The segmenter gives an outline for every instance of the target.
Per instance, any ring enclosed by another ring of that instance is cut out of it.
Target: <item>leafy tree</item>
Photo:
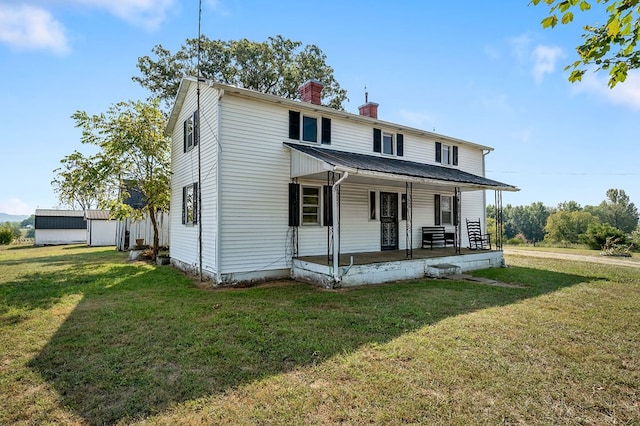
[[[586,206],[585,210],[598,217],[602,223],[607,223],[616,228],[628,234],[635,230],[638,225],[639,215],[637,208],[627,195],[624,190],[618,189],[609,189],[606,194],[607,199],[597,206]]]
[[[29,218],[25,219],[24,220],[20,222],[20,228],[25,228],[29,226],[32,226],[32,228],[35,224],[35,216],[33,213]]]
[[[7,245],[11,243],[13,241],[14,237],[13,232],[8,228],[4,227],[4,225],[0,225],[0,245]]]
[[[503,216],[504,236],[509,240],[515,238],[518,234],[522,234],[527,241],[541,241],[544,237],[544,229],[548,216],[552,213],[552,209],[548,208],[541,202],[535,202],[528,206],[514,206],[507,204],[503,209]],[[488,218],[496,218],[496,212],[495,206],[488,205],[486,211]]]
[[[580,81],[586,71],[586,67],[594,65],[600,70],[608,71],[609,75],[608,85],[612,88],[617,84],[625,81],[629,70],[640,68],[640,52],[637,48],[637,44],[640,39],[640,0],[531,0],[532,4],[537,5],[544,2],[549,8],[549,16],[545,17],[541,23],[544,28],[555,27],[557,23],[568,24],[573,21],[575,11],[587,11],[594,5],[604,8],[608,17],[605,23],[594,26],[589,25],[585,26],[583,35],[584,43],[576,48],[579,59],[567,66],[565,70],[573,69],[569,76],[569,81],[573,82]]]
[[[575,212],[582,211],[583,209],[580,205],[580,204],[575,201],[566,201],[558,204],[557,209],[558,211]]]
[[[581,236],[581,240],[593,249],[602,249],[607,243],[608,239],[616,242],[622,244],[625,242],[625,234],[620,230],[607,223],[599,223],[595,224],[589,225],[587,231]]]
[[[550,215],[544,228],[546,234],[544,239],[553,243],[574,244],[580,242],[580,235],[586,233],[589,226],[599,223],[599,220],[589,212],[560,210]]]
[[[117,191],[118,185],[117,176],[110,175],[111,171],[109,164],[104,164],[100,155],[87,157],[75,150],[73,153],[64,157],[60,162],[64,165],[54,170],[55,176],[51,183],[61,203],[73,209],[85,210],[95,208],[101,203],[112,198]]]
[[[303,45],[298,41],[292,41],[279,35],[262,42],[256,42],[245,39],[227,41],[213,40],[201,35],[200,76],[223,83],[292,99],[299,99],[298,87],[307,80],[316,79],[324,85],[323,94],[323,104],[336,109],[343,109],[342,104],[347,98],[346,93],[334,78],[333,69],[326,62],[326,56],[317,45]],[[183,75],[197,76],[198,38],[188,40],[175,55],[161,45],[157,45],[151,50],[155,58],[148,56],[139,57],[137,65],[142,75],[133,77],[133,80],[150,90],[153,96],[161,99],[167,106],[175,99]]]
[[[636,250],[640,249],[640,225],[637,229],[632,232],[629,238],[629,240],[633,245],[635,250]]]
[[[6,245],[21,237],[21,233],[18,222],[5,222],[0,225],[0,244]]]
[[[82,143],[96,145],[100,150],[90,165],[95,168],[90,175],[95,179],[108,179],[122,181],[126,180],[135,183],[136,190],[140,191],[146,203],[141,208],[133,208],[123,202],[130,195],[124,187],[109,198],[101,201],[101,206],[110,208],[112,217],[117,218],[133,217],[140,218],[147,212],[154,228],[153,257],[156,258],[159,247],[158,225],[156,219],[156,212],[168,210],[170,190],[170,141],[164,134],[165,118],[159,107],[159,101],[155,100],[149,103],[137,102],[121,102],[110,107],[106,113],[90,116],[85,111],[77,111],[72,117],[76,122],[76,126],[82,129]]]

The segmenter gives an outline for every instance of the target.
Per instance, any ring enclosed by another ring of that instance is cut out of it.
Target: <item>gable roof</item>
[[[70,210],[48,209],[36,209],[35,216],[63,217],[84,217],[84,210]]]
[[[110,211],[108,210],[86,210],[84,216],[85,220],[109,220],[110,218]]]
[[[462,189],[472,190],[485,189],[509,191],[520,191],[517,187],[489,179],[454,168],[416,162],[394,158],[382,157],[329,149],[313,146],[284,142],[284,145],[295,151],[310,157],[328,166],[330,170],[347,172],[377,178],[413,181],[419,183],[458,186]]]
[[[432,140],[464,145],[487,151],[493,151],[492,147],[479,144],[473,142],[420,129],[344,111],[337,110],[333,108],[285,98],[248,89],[227,85],[209,80],[200,79],[201,89],[215,88],[220,91],[220,97],[228,94],[254,100],[276,104],[295,110],[303,110],[315,112],[321,111],[323,115],[344,118],[349,120],[387,129],[393,129],[398,132],[412,134]],[[181,82],[165,130],[165,134],[170,136],[173,132],[190,87],[198,82],[197,77],[185,76]]]

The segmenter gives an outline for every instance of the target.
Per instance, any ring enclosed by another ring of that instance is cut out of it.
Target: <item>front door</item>
[[[381,233],[381,250],[394,250],[398,249],[398,193],[388,193],[380,192],[380,211]]]

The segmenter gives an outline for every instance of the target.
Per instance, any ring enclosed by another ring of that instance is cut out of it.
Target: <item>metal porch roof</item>
[[[395,180],[403,179],[414,182],[430,184],[444,184],[452,186],[458,186],[462,189],[485,189],[507,191],[520,191],[517,187],[472,174],[455,168],[421,163],[406,160],[341,151],[313,146],[284,142],[284,146],[315,159],[329,166],[331,170],[342,171],[379,178]]]

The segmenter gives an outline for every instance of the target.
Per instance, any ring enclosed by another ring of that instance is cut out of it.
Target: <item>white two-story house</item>
[[[378,104],[367,102],[354,114],[321,106],[321,84],[311,80],[300,87],[301,102],[186,76],[182,81],[165,131],[172,137],[172,173],[170,219],[171,264],[221,284],[289,277],[312,281],[325,286],[344,286],[420,277],[443,263],[463,271],[503,264],[500,242],[495,250],[468,250],[467,219],[485,223],[485,190],[493,190],[499,207],[502,191],[517,191],[516,187],[485,178],[485,157],[492,149],[478,144],[382,120],[377,117]],[[423,248],[423,226],[446,231],[447,239],[442,246]]]

